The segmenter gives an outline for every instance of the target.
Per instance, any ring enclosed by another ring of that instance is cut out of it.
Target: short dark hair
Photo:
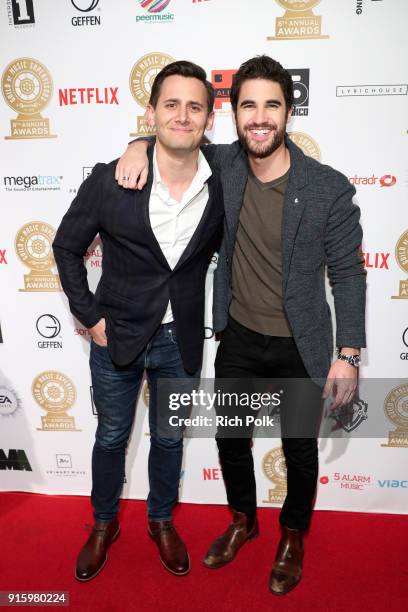
[[[207,95],[207,101],[208,113],[211,113],[213,109],[215,96],[214,90],[212,84],[207,80],[207,76],[205,70],[196,64],[189,61],[182,60],[171,63],[165,66],[157,75],[153,83],[149,102],[155,109],[160,93],[162,84],[165,79],[170,76],[177,75],[189,78],[195,78],[202,82],[206,89]]]
[[[231,105],[235,114],[237,110],[238,100],[241,86],[245,81],[253,79],[264,79],[273,81],[280,84],[285,100],[287,113],[294,103],[293,82],[291,76],[287,70],[283,68],[281,64],[267,55],[259,55],[244,62],[233,76],[230,94]]]

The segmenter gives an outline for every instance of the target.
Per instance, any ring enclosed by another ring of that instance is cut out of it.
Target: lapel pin
[[[298,203],[299,201],[300,200],[296,197],[294,200],[294,203]]]

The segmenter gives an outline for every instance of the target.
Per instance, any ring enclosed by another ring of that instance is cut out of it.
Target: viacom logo
[[[275,0],[285,11],[284,15],[275,19],[275,36],[268,36],[266,40],[286,40],[309,39],[327,39],[328,35],[321,34],[321,17],[314,14],[312,9],[319,4],[321,0]]]
[[[28,459],[25,451],[20,449],[9,449],[7,456],[3,449],[0,449],[0,470],[7,470],[32,471],[32,468]]]
[[[136,15],[136,23],[142,22],[145,23],[161,23],[170,22],[174,21],[175,17],[174,13],[162,13],[167,8],[171,1],[172,0],[139,0],[140,7],[149,13],[146,15]]]
[[[5,136],[6,140],[12,139],[51,138],[57,137],[50,132],[49,119],[41,117],[41,112],[47,105],[51,98],[53,90],[52,78],[46,67],[39,61],[33,58],[21,57],[12,61],[5,69],[2,76],[2,93],[7,104],[18,114],[16,118],[11,120],[11,135]]]
[[[408,480],[378,480],[378,486],[381,488],[402,488],[407,489],[408,487]]]

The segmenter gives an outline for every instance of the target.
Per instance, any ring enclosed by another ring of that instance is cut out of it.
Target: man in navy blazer
[[[158,141],[149,150],[150,170],[146,185],[142,191],[133,194],[119,186],[114,177],[116,162],[97,164],[89,178],[82,184],[77,196],[59,226],[53,247],[63,289],[67,295],[71,311],[90,331],[92,337],[90,362],[94,399],[98,414],[98,423],[92,459],[92,499],[95,521],[93,531],[78,555],[75,577],[82,582],[94,578],[105,565],[109,546],[119,536],[119,499],[123,485],[126,448],[134,418],[136,401],[144,372],[146,372],[150,393],[149,419],[151,444],[149,458],[148,533],[157,544],[162,564],[175,575],[185,575],[190,569],[189,555],[172,522],[172,508],[177,501],[183,450],[183,433],[181,428],[166,429],[164,425],[168,408],[159,396],[159,379],[169,379],[178,391],[187,391],[195,384],[200,374],[204,337],[204,306],[206,273],[213,253],[219,249],[224,212],[221,187],[212,163],[213,151],[201,153],[199,147],[205,130],[212,126],[214,93],[203,69],[192,62],[172,62],[155,79],[148,110],[149,124],[156,127]],[[98,232],[103,246],[102,274],[95,296],[89,289],[83,256]]]
[[[333,407],[350,402],[355,392],[361,347],[365,347],[365,307],[366,275],[360,249],[362,238],[359,208],[352,201],[355,190],[341,173],[306,156],[287,136],[286,128],[294,102],[292,76],[277,62],[268,56],[259,56],[244,62],[234,76],[231,91],[231,103],[239,141],[230,145],[215,145],[214,163],[220,168],[225,210],[224,234],[214,279],[213,315],[215,332],[222,332],[215,364],[216,378],[220,381],[228,379],[287,378],[304,381],[282,406],[282,444],[287,466],[287,494],[280,515],[281,537],[270,577],[269,588],[273,594],[284,594],[296,587],[302,576],[303,534],[309,528],[318,475],[317,431],[321,412],[321,388],[317,384],[323,379],[323,398],[334,395]],[[241,547],[258,534],[256,514],[256,488],[250,435],[237,437],[219,428],[217,441],[228,501],[233,513],[233,521],[224,533],[214,541],[203,562],[209,568],[218,568],[233,560]],[[128,186],[141,188],[145,179],[144,143],[133,143],[117,166],[118,181],[124,169],[129,177]],[[335,304],[337,357],[332,363],[333,339],[331,315],[325,292],[325,271],[327,267]]]

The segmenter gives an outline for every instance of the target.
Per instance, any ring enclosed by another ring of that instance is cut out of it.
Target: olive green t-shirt
[[[282,292],[282,259],[281,236],[283,204],[289,175],[289,171],[281,177],[272,181],[263,183],[250,171],[245,191],[243,204],[240,214],[232,265],[232,299],[230,307],[230,315],[237,321],[249,329],[265,335],[291,337],[292,333],[283,309]]]

